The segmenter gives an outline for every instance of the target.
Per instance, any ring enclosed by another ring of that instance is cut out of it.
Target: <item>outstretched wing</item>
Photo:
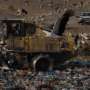
[[[58,35],[62,35],[64,33],[65,29],[66,26],[69,19],[73,14],[73,10],[66,10],[62,17],[58,19],[54,27],[52,34]]]

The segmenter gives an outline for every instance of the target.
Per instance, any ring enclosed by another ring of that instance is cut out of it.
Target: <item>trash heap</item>
[[[63,70],[58,70],[43,72],[31,72],[27,70],[22,70],[0,69],[0,89],[3,90],[90,90],[90,68],[84,67],[82,68],[76,67],[72,68],[67,68]]]

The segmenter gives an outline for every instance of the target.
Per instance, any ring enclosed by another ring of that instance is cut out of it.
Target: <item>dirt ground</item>
[[[69,20],[67,27],[66,26],[67,31],[71,31],[73,33],[81,33],[81,32],[90,34],[90,25],[82,24],[79,23],[79,18],[73,17]]]

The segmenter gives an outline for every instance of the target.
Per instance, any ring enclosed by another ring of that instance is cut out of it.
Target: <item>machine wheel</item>
[[[50,57],[46,55],[39,55],[37,56],[32,60],[33,64],[33,70],[37,72],[38,71],[48,71],[50,67],[51,63]]]

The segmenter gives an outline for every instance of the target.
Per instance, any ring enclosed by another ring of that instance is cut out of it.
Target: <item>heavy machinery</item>
[[[61,18],[59,18],[54,26],[53,30],[50,31],[52,32],[45,31],[40,29],[42,28],[33,23],[26,23],[24,19],[12,18],[5,18],[0,21],[4,24],[4,31],[6,27],[7,34],[3,36],[5,37],[3,39],[5,40],[7,47],[7,51],[14,54],[15,55],[17,60],[20,62],[20,61],[26,63],[28,59],[28,63],[30,63],[31,68],[35,71],[42,70],[46,71],[47,70],[57,69],[60,64],[61,63],[69,59],[73,56],[74,48],[74,43],[73,39],[70,39],[71,35],[69,33],[68,37],[67,37],[63,35],[65,28],[66,25],[69,19],[72,15],[72,10],[67,10],[63,15]]]

